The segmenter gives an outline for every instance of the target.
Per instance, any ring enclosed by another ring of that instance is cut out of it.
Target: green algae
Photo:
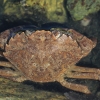
[[[7,16],[6,17],[5,19],[14,21],[22,19],[24,20],[25,19],[31,19],[32,21],[36,21],[40,23],[52,22],[56,22],[63,23],[67,21],[67,17],[66,12],[63,6],[63,2],[62,0],[56,1],[58,0],[40,0],[42,1],[36,0],[22,0],[18,1],[14,0],[5,0],[0,4],[4,6],[2,8],[3,16]]]
[[[84,18],[84,17],[89,15],[90,14],[95,13],[100,10],[100,0],[68,0],[67,3],[67,5],[66,6],[71,15],[71,17],[75,20],[80,20]]]
[[[61,0],[57,1],[59,0],[40,0],[42,1],[38,0],[34,0],[33,3],[31,0],[27,0],[26,4],[27,2],[27,5],[32,6],[36,5],[40,5],[42,8],[43,9],[46,11],[46,15],[49,20],[53,22],[58,22],[62,23],[67,21],[67,17],[66,12],[63,6],[63,1]]]
[[[7,19],[9,21],[23,20],[30,19],[33,21],[36,21],[40,23],[55,22],[63,23],[68,22],[68,15],[67,13],[69,12],[72,18],[76,21],[76,20],[80,20],[84,18],[84,17],[97,12],[100,10],[100,0],[66,0],[68,1],[62,0],[0,0],[0,15],[3,15],[5,19]]]

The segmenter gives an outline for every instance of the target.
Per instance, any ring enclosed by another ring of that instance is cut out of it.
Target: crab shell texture
[[[42,30],[41,31],[37,31],[28,36],[23,33],[19,34],[17,34],[13,39],[12,37],[9,41],[9,44],[6,44],[5,52],[3,53],[6,58],[24,75],[27,80],[29,80],[37,82],[49,82],[58,81],[60,77],[64,77],[64,73],[70,68],[68,67],[74,64],[74,65],[83,57],[87,55],[95,45],[94,44],[91,40],[84,36],[77,40],[81,41],[78,44],[77,41],[72,39],[70,36],[64,35],[64,34],[60,36],[60,35],[58,32],[55,36],[52,32],[48,31]]]

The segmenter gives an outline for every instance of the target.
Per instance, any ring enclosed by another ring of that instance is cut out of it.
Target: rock
[[[32,22],[35,21],[40,23],[55,22],[63,23],[67,21],[67,17],[66,12],[63,6],[63,1],[61,0],[58,1],[54,0],[40,0],[42,1],[38,0],[11,0],[7,1],[9,0],[5,0],[0,3],[2,6],[3,4],[1,11],[2,12],[1,17],[2,15],[5,20],[6,18],[6,21],[12,22],[21,20],[26,21],[28,22],[26,23],[30,22],[30,19]]]
[[[100,0],[90,0],[92,1],[88,0],[67,0],[67,2],[66,6],[71,15],[71,17],[75,20],[80,20],[84,18],[84,17],[89,15],[90,14],[98,12],[100,9]]]
[[[67,98],[63,95],[59,93],[46,91],[42,90],[36,89],[34,86],[21,83],[11,81],[7,79],[1,78],[0,79],[0,100],[67,100]]]
[[[65,96],[69,97],[69,100],[99,100],[99,98],[97,96],[89,94],[88,95],[86,94],[82,94],[74,92],[70,92],[68,93],[64,93]]]

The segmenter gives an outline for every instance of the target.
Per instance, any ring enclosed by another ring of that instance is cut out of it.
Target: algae
[[[67,21],[67,17],[66,12],[63,6],[63,0],[40,0],[42,1],[38,0],[5,0],[0,4],[4,6],[2,8],[3,16],[5,16],[5,20],[6,19],[9,21],[14,21],[22,19],[23,20],[28,19],[26,20],[31,19],[32,21],[36,21],[40,23],[52,22],[56,22],[63,23]]]
[[[71,15],[71,17],[75,20],[80,20],[84,18],[84,17],[89,15],[90,14],[98,12],[100,9],[100,0],[67,0],[67,2],[66,6]]]
[[[31,21],[36,21],[40,23],[54,22],[63,23],[68,22],[68,12],[75,21],[78,20],[80,20],[84,18],[84,17],[97,12],[100,10],[100,0],[70,0],[64,1],[66,0],[1,0],[0,3],[0,12],[3,16],[5,20],[6,19],[9,21],[14,21],[22,19],[21,20],[31,19]]]

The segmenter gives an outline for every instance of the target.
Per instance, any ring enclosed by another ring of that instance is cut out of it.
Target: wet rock
[[[35,21],[39,23],[54,22],[56,22],[63,23],[67,21],[67,15],[65,10],[63,6],[63,1],[61,0],[58,1],[54,0],[40,0],[42,1],[38,0],[8,0],[10,1],[6,0],[4,0],[0,3],[2,6],[1,12],[1,16],[3,16],[3,19],[6,19],[6,21],[11,22],[23,20],[24,22],[27,21],[27,23],[30,23],[30,21],[34,22]]]
[[[62,94],[54,92],[45,91],[41,89],[41,90],[35,88],[34,86],[21,83],[15,82],[2,78],[0,78],[0,100],[67,100],[67,97],[66,97]]]
[[[100,0],[90,0],[92,1],[88,0],[67,0],[67,5],[66,6],[71,15],[71,17],[75,20],[80,20],[84,18],[86,16],[90,14],[98,12],[100,9]]]
[[[82,94],[74,92],[71,92],[67,93],[67,92],[63,94],[70,100],[99,100],[99,99],[96,95],[88,94],[90,95],[84,94]]]
[[[33,22],[35,21],[41,23],[52,22],[56,22],[63,23],[68,22],[68,14],[69,12],[74,21],[79,20],[80,20],[89,15],[98,12],[100,9],[100,1],[98,0],[91,0],[93,1],[87,0],[58,0],[60,1],[54,0],[40,0],[42,1],[36,0],[5,0],[1,0],[0,3],[0,17],[1,21],[3,19],[6,21],[11,22],[20,21],[30,23],[30,21]]]

